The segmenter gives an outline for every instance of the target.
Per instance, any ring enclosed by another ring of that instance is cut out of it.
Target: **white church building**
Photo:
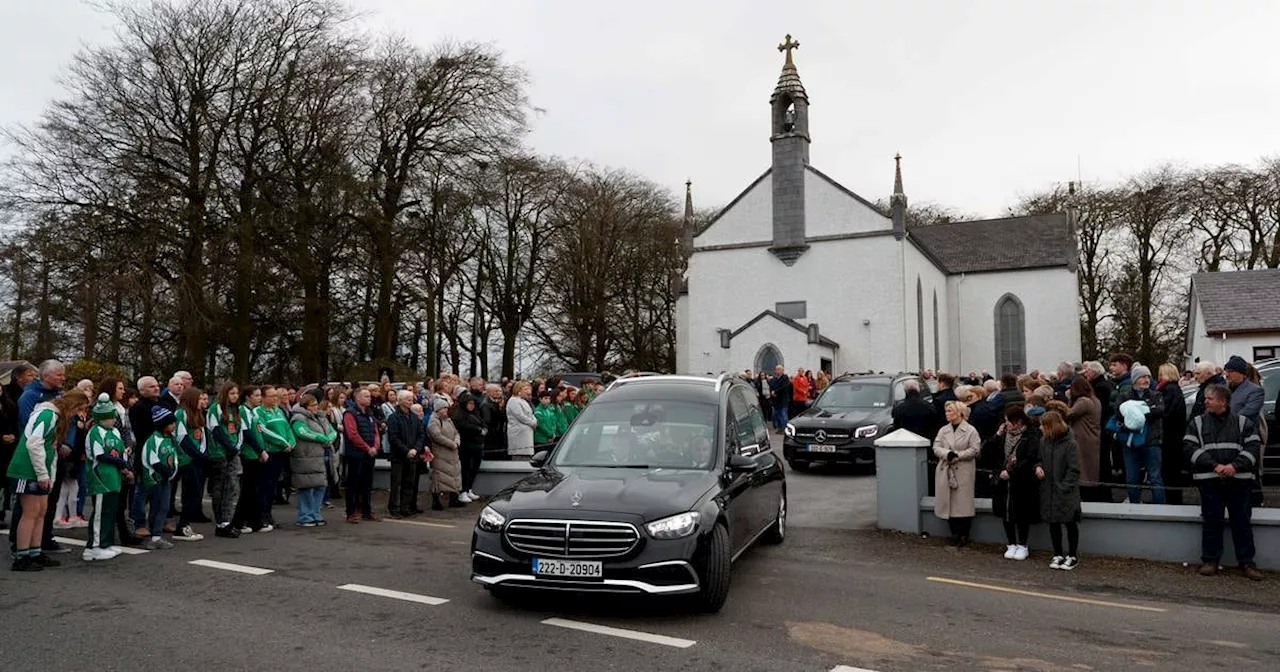
[[[1061,360],[1079,360],[1081,352],[1074,224],[1069,214],[948,223],[906,228],[907,201],[898,157],[889,213],[810,165],[809,101],[790,52],[799,45],[787,37],[785,64],[770,100],[772,165],[700,230],[693,230],[691,196],[687,191],[684,248],[689,261],[677,301],[677,370],[686,373],[772,369],[776,365],[833,372],[946,370],[960,373],[987,370],[995,374],[1052,368]]]

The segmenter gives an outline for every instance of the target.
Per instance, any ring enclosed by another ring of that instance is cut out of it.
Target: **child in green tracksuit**
[[[541,446],[551,443],[557,436],[558,422],[554,408],[551,403],[552,396],[550,390],[544,390],[540,398],[538,406],[534,410],[534,415],[537,422],[537,426],[534,431],[534,446]]]
[[[254,409],[255,424],[259,429],[268,458],[265,468],[257,485],[264,526],[277,527],[272,510],[285,462],[289,460],[289,454],[297,443],[285,412],[279,407],[282,388],[267,386],[262,389],[262,404]]]
[[[177,472],[177,448],[173,439],[176,427],[176,419],[172,411],[157,405],[152,412],[152,419],[155,431],[146,441],[141,450],[142,477],[141,483],[150,505],[149,529],[151,536],[145,547],[150,550],[169,550],[174,545],[163,537],[163,526],[168,514],[172,481]]]
[[[107,393],[101,393],[91,411],[94,424],[87,434],[86,450],[87,468],[86,473],[87,491],[92,501],[92,512],[86,546],[81,557],[88,562],[112,559],[122,552],[115,544],[115,518],[122,486],[122,478],[132,478],[125,445],[122,437],[116,427],[116,409]]]

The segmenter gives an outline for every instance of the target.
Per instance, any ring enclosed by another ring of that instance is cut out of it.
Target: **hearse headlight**
[[[689,536],[697,530],[700,517],[698,512],[686,512],[645,524],[646,529],[651,536],[657,539],[677,539]]]
[[[505,522],[505,517],[490,506],[486,506],[481,512],[476,525],[482,530],[489,532],[500,532]]]
[[[866,426],[860,427],[856,430],[855,438],[874,438],[878,433],[878,426],[874,425],[870,425]]]

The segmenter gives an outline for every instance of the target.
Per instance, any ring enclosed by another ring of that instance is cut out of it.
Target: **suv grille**
[[[600,558],[621,556],[631,551],[640,540],[636,527],[628,523],[587,521],[543,520],[516,520],[509,523],[505,531],[505,537],[512,548],[528,554],[580,558]]]
[[[846,429],[831,429],[823,428],[819,429],[809,428],[797,428],[795,438],[803,440],[813,440],[819,443],[840,443],[849,440],[852,435],[852,430]],[[818,436],[819,432],[823,435]]]

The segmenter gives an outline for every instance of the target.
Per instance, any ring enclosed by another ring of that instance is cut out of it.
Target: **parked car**
[[[769,445],[768,431],[752,387],[724,373],[720,377],[654,376],[621,379],[583,411],[557,446],[532,458],[539,470],[495,495],[479,515],[472,538],[472,578],[502,600],[518,590],[684,595],[704,611],[720,610],[728,595],[731,563],[756,542],[780,543],[785,539],[787,506],[785,472]]]
[[[892,411],[895,404],[905,399],[907,382],[916,382],[925,399],[931,401],[932,396],[925,381],[916,373],[895,374],[846,374],[833,381],[806,411],[792,419],[784,430],[784,457],[794,470],[805,470],[815,461],[844,463],[875,468],[874,440],[890,431],[893,424]]]

